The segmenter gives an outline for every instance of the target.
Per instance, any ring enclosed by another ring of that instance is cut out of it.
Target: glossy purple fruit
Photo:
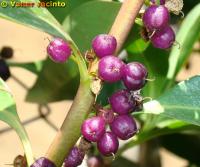
[[[156,4],[158,3],[156,1],[158,0],[152,0],[150,1],[154,4],[160,5],[164,5],[165,4],[165,0],[160,0],[160,2],[158,1],[160,4]]]
[[[168,25],[169,19],[170,18],[168,9],[164,6],[163,5],[159,6],[155,5],[150,6],[148,9],[147,8],[143,16],[143,22],[146,28],[150,30],[151,31],[159,29],[161,29],[166,26]]]
[[[111,106],[114,111],[115,112],[121,115],[130,113],[130,112],[135,110],[136,105],[136,101],[132,98],[131,97],[131,96],[128,90],[121,90],[116,92],[109,98],[109,102]]]
[[[54,61],[59,63],[63,63],[67,61],[67,60],[71,54],[72,52],[70,47],[68,43],[62,39],[60,38],[56,38],[52,40],[49,44],[47,48],[47,52],[50,58]]]
[[[84,158],[84,153],[80,151],[77,147],[73,147],[68,156],[65,160],[64,163],[64,167],[76,167],[82,164],[82,162]]]
[[[118,115],[120,116],[116,116],[114,120],[110,126],[113,133],[119,138],[123,140],[126,140],[134,136],[137,132],[137,126],[135,121],[131,116],[127,115]]]
[[[86,140],[87,139],[89,141],[94,142],[98,141],[105,132],[105,121],[102,117],[96,116],[97,117],[93,117],[88,119],[83,122],[81,129],[82,134]]]
[[[111,56],[106,56],[101,59],[100,58],[98,69],[99,75],[102,80],[112,83],[118,81],[122,78],[123,73],[122,72],[122,68],[124,65],[123,61],[118,58],[114,56],[110,55]]]
[[[106,34],[101,34],[97,36],[93,39],[92,43],[92,47],[94,51],[99,58],[101,58],[105,56],[112,55],[115,51],[117,46],[117,42],[114,36],[113,36]]]
[[[152,43],[154,47],[162,49],[166,49],[170,48],[173,44],[175,40],[175,34],[173,30],[170,26],[168,26],[163,29],[155,32],[155,33],[150,40],[151,40]]]
[[[98,116],[102,117],[108,125],[109,124],[114,120],[114,115],[115,117],[113,110],[111,109],[100,109],[99,114],[98,112]]]
[[[148,75],[147,68],[146,70],[145,66],[138,62],[132,62],[130,63],[126,64],[128,65],[123,66],[123,71],[122,69],[123,73],[123,82],[127,89],[132,90],[138,90],[140,89],[145,85],[147,76]]]
[[[44,157],[42,157],[38,159],[30,166],[33,167],[56,167],[55,164],[46,158]]]
[[[111,132],[106,132],[101,138],[98,142],[97,145],[98,149],[100,152],[102,154],[106,156],[109,156],[116,153],[118,149],[119,145],[119,142],[115,134]]]

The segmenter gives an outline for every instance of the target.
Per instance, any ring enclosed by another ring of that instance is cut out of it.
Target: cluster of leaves
[[[139,120],[144,123],[144,128],[135,140],[132,140],[121,148],[120,153],[133,146],[155,137],[165,134],[169,134],[177,132],[182,132],[186,130],[193,130],[195,135],[200,135],[194,130],[199,128],[193,125],[200,125],[200,87],[200,77],[196,76],[175,86],[175,80],[176,76],[188,58],[195,42],[200,37],[200,4],[198,4],[190,11],[179,28],[176,39],[180,44],[181,48],[174,46],[171,51],[163,51],[152,47],[149,43],[145,43],[139,34],[141,24],[135,24],[124,46],[128,54],[126,61],[128,62],[136,60],[145,64],[149,71],[149,77],[155,77],[155,81],[148,84],[143,91],[144,96],[152,97],[155,100],[145,103],[143,112],[135,113]],[[66,3],[66,8],[50,8],[49,11],[44,8],[0,8],[0,17],[14,21],[40,30],[48,33],[54,36],[62,37],[75,42],[83,54],[90,46],[91,41],[94,36],[101,33],[108,33],[122,3],[117,2],[113,2],[90,0],[81,0],[77,1],[69,0]],[[58,65],[52,62],[48,58],[42,62],[22,63],[11,63],[10,66],[16,66],[24,68],[34,73],[38,76],[35,84],[28,92],[26,100],[30,102],[47,104],[46,103],[67,99],[72,99],[75,95],[78,85],[79,77],[78,69],[75,63],[71,60],[67,63],[62,65]],[[31,164],[31,151],[27,136],[20,122],[16,112],[15,103],[6,88],[5,84],[1,80],[0,91],[0,119],[6,122],[16,130],[23,142],[28,160]],[[121,84],[117,83],[112,85],[108,84],[104,85],[103,89],[98,98],[99,103],[106,105],[108,96],[117,89],[122,88]],[[166,140],[163,140],[163,145],[170,149],[172,148]],[[196,159],[185,156],[191,161],[198,164]],[[180,155],[177,146],[176,152]],[[188,12],[190,10],[184,9]]]

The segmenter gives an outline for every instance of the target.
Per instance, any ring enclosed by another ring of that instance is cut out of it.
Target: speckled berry
[[[155,5],[153,5],[146,9],[146,10],[143,16],[143,22],[146,28],[150,30],[151,31],[159,29],[161,29],[166,26],[167,26],[169,22],[169,18],[170,18],[168,9],[164,6],[163,5],[159,6]]]
[[[30,166],[33,167],[56,167],[55,164],[46,158],[44,157],[42,157],[38,159]]]
[[[151,39],[150,39],[154,47],[162,49],[167,49],[171,47],[175,41],[175,34],[173,30],[170,26],[168,26],[163,29],[155,32]]]
[[[130,113],[130,112],[135,110],[136,106],[136,102],[135,99],[132,98],[131,95],[128,90],[120,90],[116,92],[109,98],[109,102],[114,112],[116,112],[116,113],[121,115]]]
[[[137,126],[135,121],[131,116],[127,115],[118,115],[120,116],[116,116],[114,120],[111,124],[110,126],[113,133],[119,138],[123,140],[126,140],[134,136],[137,132]]]
[[[106,56],[101,59],[100,58],[98,69],[99,76],[102,80],[112,83],[118,81],[122,78],[123,73],[122,72],[122,68],[124,65],[123,61],[118,58],[114,56],[110,55],[111,56]]]
[[[117,151],[119,146],[119,142],[115,134],[111,132],[106,132],[101,138],[98,142],[97,145],[98,149],[102,155],[103,154],[105,156],[109,156],[115,154]]]
[[[105,121],[102,117],[96,116],[97,117],[93,117],[88,119],[83,122],[81,129],[82,135],[89,141],[93,142],[97,142],[105,132]]]
[[[92,43],[92,47],[94,51],[99,58],[101,58],[105,56],[112,55],[114,53],[117,46],[117,42],[114,36],[109,35],[105,34],[101,34],[97,36],[93,39]]]
[[[76,167],[82,164],[82,162],[84,158],[84,153],[77,148],[79,147],[73,147],[68,156],[65,160],[64,163],[64,167]]]
[[[68,43],[62,39],[60,38],[54,38],[49,44],[47,48],[47,52],[50,58],[54,61],[58,63],[63,63],[67,61],[72,52],[70,47]]]
[[[145,85],[147,76],[148,75],[147,68],[146,70],[145,66],[138,62],[131,62],[124,66],[123,67],[122,72],[123,70],[123,79],[122,77],[123,82],[127,89],[132,90],[138,90],[140,89]]]

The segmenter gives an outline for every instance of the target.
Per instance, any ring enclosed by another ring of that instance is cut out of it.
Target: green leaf
[[[2,79],[0,77],[0,120],[4,121],[16,131],[23,145],[28,163],[29,167],[33,162],[33,158],[31,146],[26,132],[24,128],[21,123],[17,114],[15,102],[11,93],[9,89]]]
[[[200,4],[198,4],[187,16],[184,20],[176,37],[176,41],[179,43],[181,48],[179,50],[178,46],[174,46],[172,49],[169,60],[169,68],[167,76],[168,79],[174,79],[177,74],[180,70],[183,65],[188,58],[195,42],[199,37],[200,33],[199,28],[200,30]]]
[[[157,114],[164,116],[170,117],[176,119],[181,120],[188,123],[200,126],[200,86],[199,88],[200,82],[200,76],[197,76],[182,82],[177,85],[171,90],[167,92],[158,99],[159,100],[154,100],[144,104],[144,112],[148,113]]]
[[[68,39],[66,40],[71,40],[71,38],[65,33],[60,25],[56,20],[46,8],[32,7],[34,8],[27,8],[19,7],[21,8],[15,7],[11,7],[11,3],[22,2],[32,2],[36,3],[40,1],[36,0],[20,0],[22,1],[17,0],[15,1],[10,1],[8,2],[9,6],[6,8],[0,8],[0,17],[22,24],[35,28],[48,33],[55,36],[59,36]]]
[[[18,67],[23,68],[33,73],[38,74],[39,74],[39,73],[41,70],[44,63],[44,61],[39,61],[37,62],[23,63],[14,62],[10,62],[7,64],[11,67]]]
[[[115,18],[120,7],[120,3],[114,2],[95,1],[91,1],[91,2],[84,3],[84,4],[74,9],[68,16],[65,20],[63,25],[64,29],[68,32],[78,46],[81,51],[83,52],[91,48],[91,42],[94,37],[98,34],[104,33],[108,33],[112,25]]]
[[[51,102],[58,101],[66,99],[73,99],[77,90],[79,81],[78,73],[78,69],[76,65],[72,60],[68,60],[68,62],[64,64],[57,64],[53,62],[49,59],[47,59],[44,63],[41,72],[40,72],[35,84],[34,85],[29,91],[27,95],[26,100],[30,102],[34,102],[44,104]]]
[[[163,50],[154,48],[152,45],[149,45],[145,50],[143,53],[137,54],[130,50],[128,50],[128,62],[137,61],[144,64],[146,67],[148,71],[148,78],[151,79],[155,79],[154,81],[148,82],[147,83],[143,90],[142,88],[143,95],[148,97],[155,98],[159,97],[162,93],[163,84],[165,83],[165,78],[167,73],[168,65],[168,52]]]
[[[93,0],[77,0],[79,1],[71,0],[64,0],[61,2],[65,2],[66,6],[61,8],[56,7],[52,8],[48,8],[48,9],[59,22],[62,23],[67,15],[74,9],[82,4]],[[57,2],[60,0],[55,0],[55,2]]]

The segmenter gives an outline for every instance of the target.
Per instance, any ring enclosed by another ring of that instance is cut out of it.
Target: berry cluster
[[[98,77],[102,80],[106,82],[113,83],[121,80],[125,84],[126,89],[120,90],[114,93],[109,99],[110,108],[106,108],[100,107],[98,109],[97,116],[88,119],[83,122],[81,129],[82,134],[85,139],[91,142],[97,142],[97,147],[101,154],[108,156],[113,155],[117,152],[119,145],[118,139],[126,140],[134,136],[138,131],[136,123],[134,119],[130,114],[132,112],[140,109],[141,105],[142,99],[139,93],[141,88],[145,85],[147,76],[148,74],[146,68],[142,64],[137,62],[133,62],[126,64],[121,60],[114,55],[117,45],[116,39],[112,35],[102,34],[95,37],[92,42],[92,47],[94,52],[98,58],[100,58],[98,66]],[[109,130],[107,130],[109,126]]]
[[[171,47],[175,41],[175,34],[173,30],[169,25],[170,16],[169,11],[164,5],[165,4],[165,0],[160,0],[160,4],[158,5],[156,4],[156,0],[151,0],[152,4],[151,6],[147,8],[143,16],[143,22],[148,34],[150,40],[154,47],[162,49],[167,49]]]
[[[98,150],[105,156],[109,156],[113,155],[117,152],[119,145],[119,139],[126,140],[134,136],[138,131],[136,123],[134,118],[130,114],[131,112],[136,111],[141,109],[142,102],[142,98],[140,95],[140,91],[145,85],[148,73],[145,67],[141,63],[137,62],[133,62],[126,64],[121,60],[114,55],[117,45],[117,41],[112,35],[102,34],[97,36],[93,39],[92,44],[93,53],[99,58],[98,71],[97,77],[103,81],[113,83],[118,81],[122,81],[127,89],[120,90],[116,92],[108,99],[110,106],[110,108],[97,107],[97,116],[89,118],[83,122],[81,129],[82,134],[84,138],[83,139],[88,142],[96,142]],[[59,38],[54,38],[47,47],[47,51],[51,59],[56,62],[63,63],[67,60],[72,53],[72,50],[67,42]],[[68,156],[65,160],[64,165],[66,167],[75,167],[81,164],[83,160],[84,156],[88,149],[88,147],[80,147],[75,146],[71,150]],[[35,162],[37,164],[41,162],[47,163],[45,162],[49,160],[46,160],[43,159]]]

